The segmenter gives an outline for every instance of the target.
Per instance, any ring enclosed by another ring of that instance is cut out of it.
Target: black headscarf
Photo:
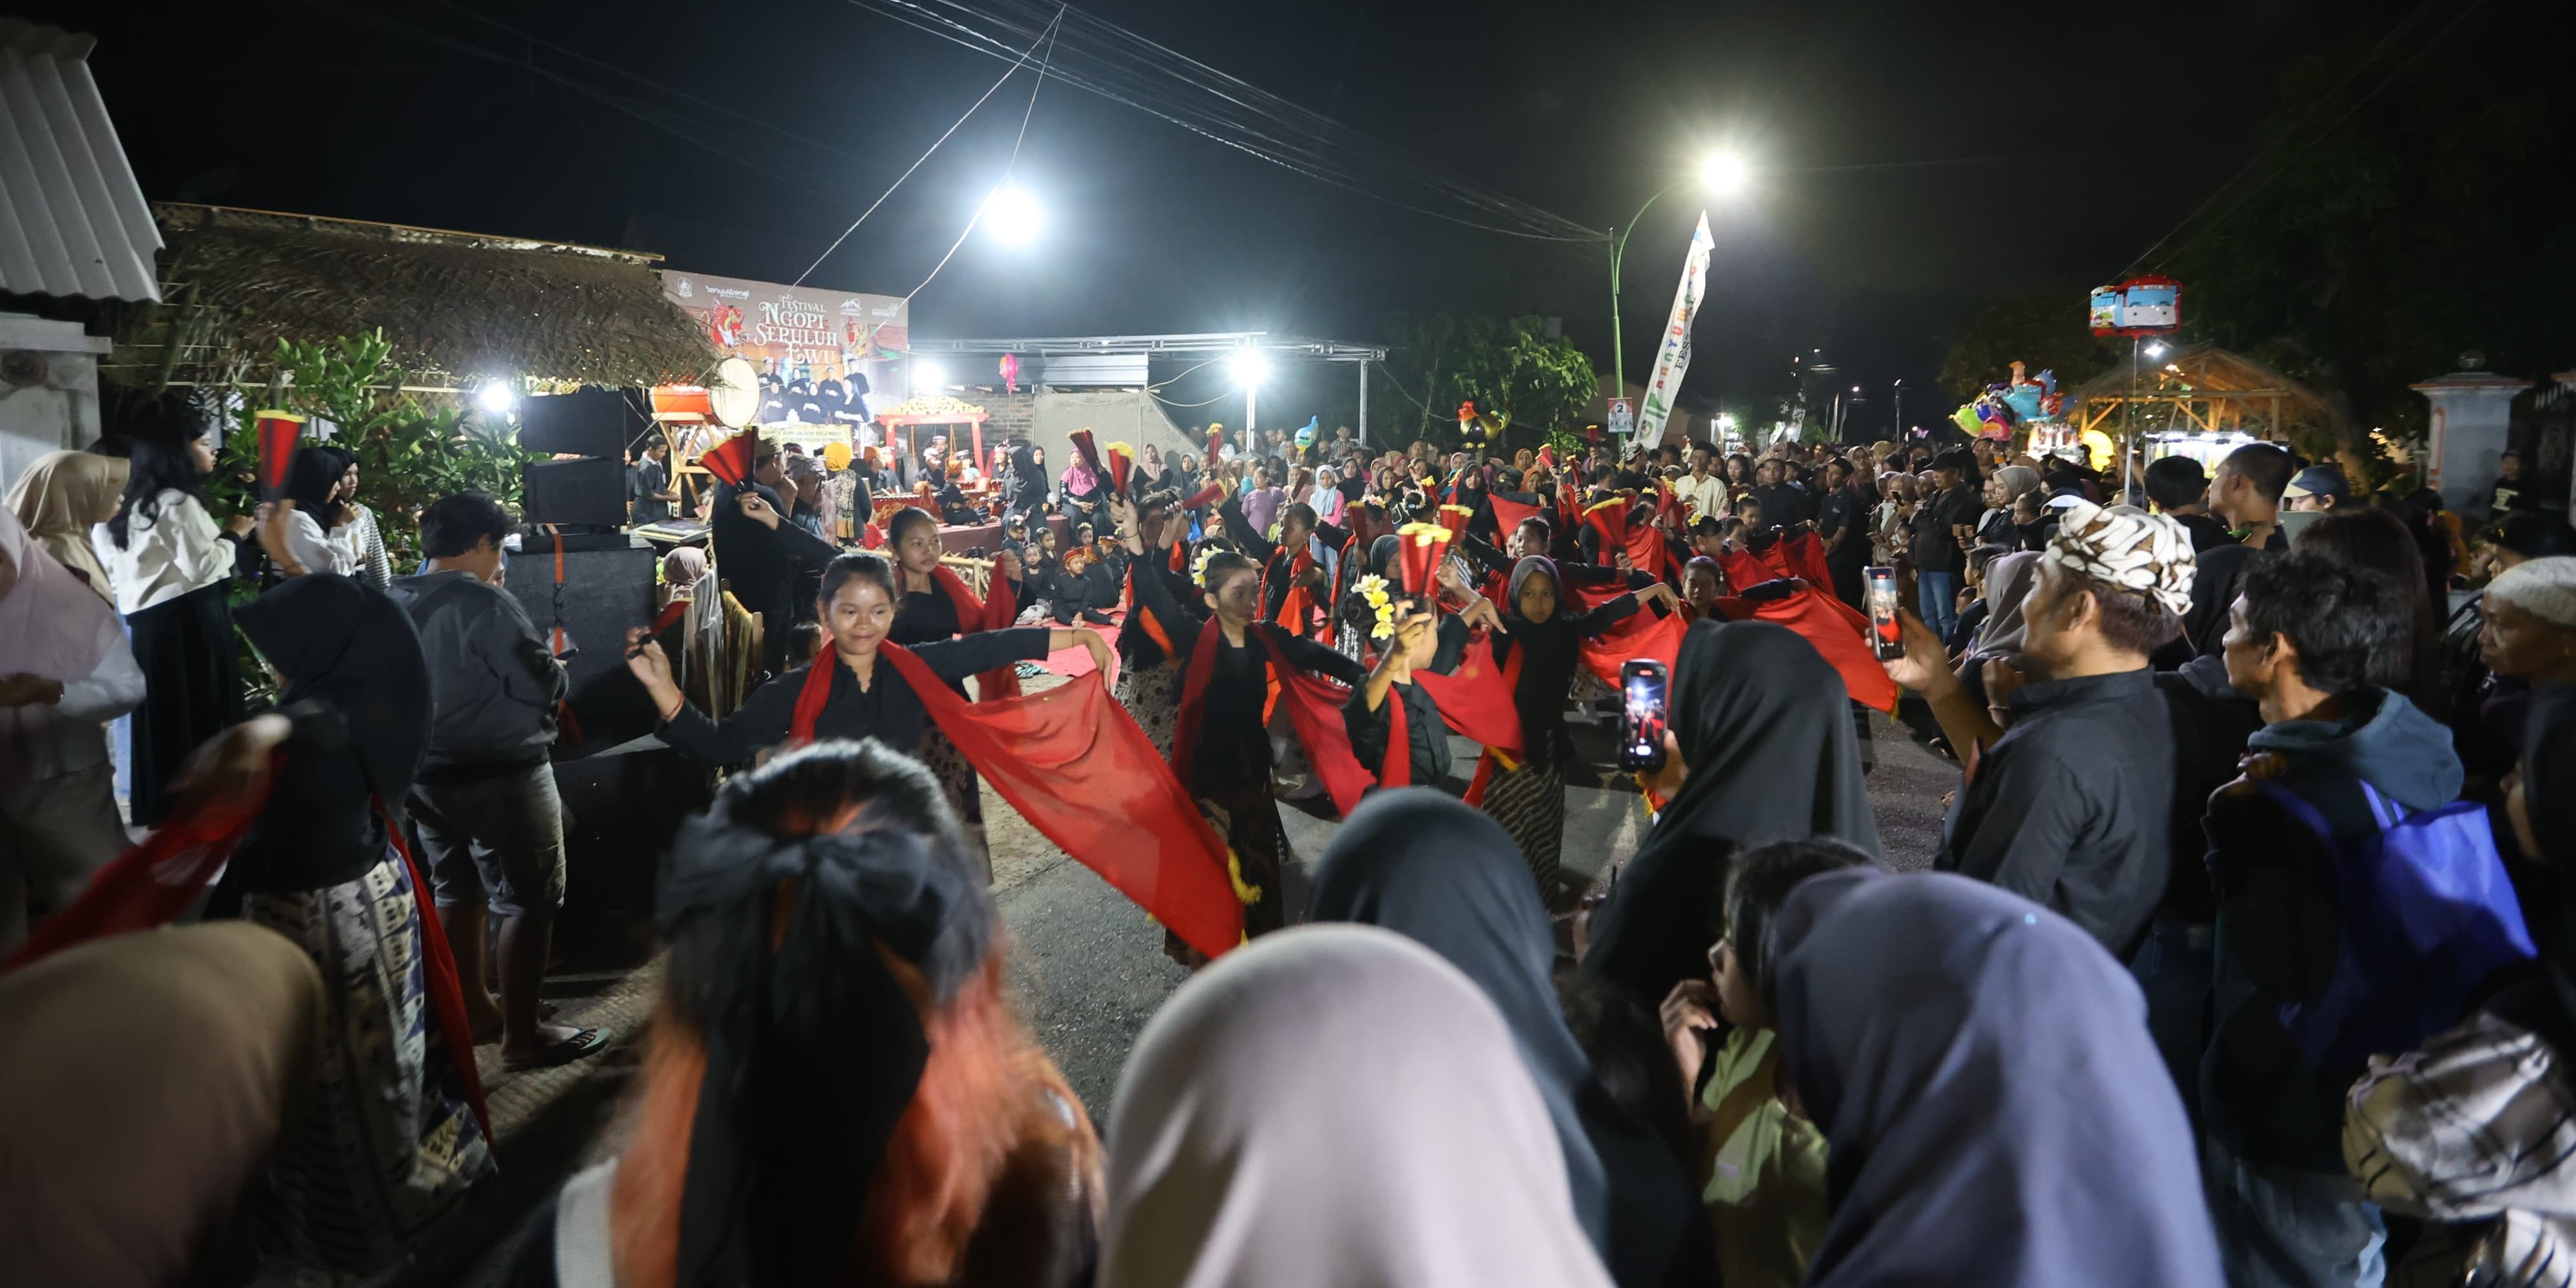
[[[1371,544],[1367,554],[1367,573],[1392,579],[1391,572],[1402,546],[1402,538],[1389,534],[1377,537]]]
[[[1513,701],[1523,729],[1524,751],[1532,768],[1551,768],[1570,758],[1574,748],[1561,720],[1568,689],[1580,657],[1582,639],[1573,622],[1584,610],[1571,598],[1555,561],[1542,556],[1529,556],[1516,562],[1509,578],[1503,613],[1506,628],[1492,643],[1497,663],[1507,666],[1515,650],[1525,654]],[[1557,591],[1557,608],[1546,622],[1531,622],[1520,615],[1521,592],[1531,577],[1545,577]]]
[[[914,830],[861,817],[851,831],[785,838],[732,822],[721,799],[716,809],[683,824],[656,900],[672,945],[666,969],[671,1006],[705,1038],[706,1065],[691,1131],[679,1223],[677,1285],[842,1283],[850,1274],[858,1227],[877,1168],[927,1066],[929,1046],[919,1009],[884,963],[878,945],[921,970],[939,1007],[979,968],[991,943],[991,904],[958,862]],[[777,912],[780,882],[795,882],[793,906]]]
[[[1309,921],[1352,921],[1397,931],[1435,951],[1468,976],[1500,1011],[1558,1132],[1577,1217],[1617,1283],[1635,1286],[1710,1281],[1715,1270],[1707,1230],[1680,1160],[1647,1126],[1622,1110],[1600,1083],[1566,1023],[1551,978],[1554,948],[1549,920],[1514,841],[1492,818],[1428,788],[1378,792],[1355,811],[1327,848],[1309,898]]]
[[[283,489],[284,496],[296,502],[297,508],[315,517],[316,521],[328,527],[327,510],[331,494],[354,461],[352,456],[336,448],[322,445],[312,445],[298,449],[291,461]]]
[[[1777,918],[1772,1008],[1781,1042],[1781,1071],[1829,1142],[1828,1200],[1834,1215],[1807,1271],[1812,1288],[1912,1283],[2049,1286],[2077,1284],[2217,1288],[2224,1282],[2202,1190],[2192,1128],[2146,1028],[2143,997],[2127,970],[2075,924],[2018,896],[1958,875],[1853,869],[1808,878],[1791,895]]]
[[[234,621],[266,661],[287,678],[278,707],[296,720],[297,729],[245,852],[240,889],[275,892],[316,889],[355,879],[383,858],[385,835],[376,804],[399,811],[426,744],[432,709],[427,665],[411,618],[382,592],[334,574],[317,573],[288,579],[234,610]]]
[[[1692,625],[1679,650],[1668,721],[1690,774],[1618,880],[1595,922],[1584,969],[1621,987],[1650,1009],[1659,1005],[1675,981],[1705,977],[1711,907],[1736,852],[1774,842],[1830,835],[1876,858],[1880,847],[1844,686],[1836,671],[1798,634],[1772,623],[1701,621]]]

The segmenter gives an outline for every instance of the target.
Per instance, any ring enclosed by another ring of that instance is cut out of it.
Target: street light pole
[[[1621,315],[1624,250],[1637,224],[1656,201],[1680,185],[1676,182],[1650,196],[1622,230],[1611,239],[1609,252],[1612,302],[1612,325],[1614,386],[1609,398],[1625,397],[1623,341]]]

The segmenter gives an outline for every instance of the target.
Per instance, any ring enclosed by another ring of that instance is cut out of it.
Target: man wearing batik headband
[[[2040,578],[2024,605],[2026,682],[2005,664],[1989,667],[1987,689],[1994,708],[1978,711],[1949,667],[1939,639],[1912,613],[1904,613],[1906,656],[1886,664],[1896,681],[1925,695],[1967,771],[1948,818],[1934,867],[1990,881],[2067,915],[2124,961],[2131,957],[2165,889],[2173,858],[2168,840],[2176,755],[2173,734],[2147,664],[2149,653],[2178,634],[2195,569],[2189,532],[2167,517],[2079,502],[2066,509],[2059,533],[2042,557]]]

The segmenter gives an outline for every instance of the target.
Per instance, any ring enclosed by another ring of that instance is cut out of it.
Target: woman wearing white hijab
[[[1606,1288],[1610,1281],[1575,1220],[1557,1136],[1498,1011],[1462,973],[1428,949],[1389,931],[1358,925],[1317,925],[1276,933],[1229,953],[1179,991],[1142,1034],[1119,1085],[1111,1118],[1108,1221],[1102,1257],[1104,1288],[1477,1288],[1504,1283]]]

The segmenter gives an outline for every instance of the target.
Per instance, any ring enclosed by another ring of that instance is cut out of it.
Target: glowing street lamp
[[[1256,350],[1244,350],[1232,356],[1228,363],[1229,374],[1244,391],[1246,398],[1246,429],[1257,429],[1257,389],[1270,376],[1270,368],[1266,356]]]
[[[1722,198],[1737,195],[1750,186],[1751,172],[1749,165],[1741,156],[1731,151],[1719,150],[1704,158],[1699,169],[1699,176],[1703,187],[1709,195]]]
[[[978,214],[977,222],[1006,246],[1024,246],[1034,241],[1043,229],[1043,211],[1033,196],[1015,184],[1004,184],[991,194]]]
[[[1635,227],[1652,204],[1687,180],[1672,183],[1648,198],[1624,228],[1610,243],[1610,262],[1613,303],[1612,325],[1614,382],[1612,397],[1624,397],[1624,345],[1620,322],[1624,252]],[[1739,196],[1751,186],[1752,169],[1740,154],[1722,148],[1705,156],[1697,167],[1696,178],[1708,197],[1723,199]]]
[[[916,360],[911,367],[911,384],[914,392],[929,391],[935,392],[946,384],[946,373],[938,362],[927,360]]]

